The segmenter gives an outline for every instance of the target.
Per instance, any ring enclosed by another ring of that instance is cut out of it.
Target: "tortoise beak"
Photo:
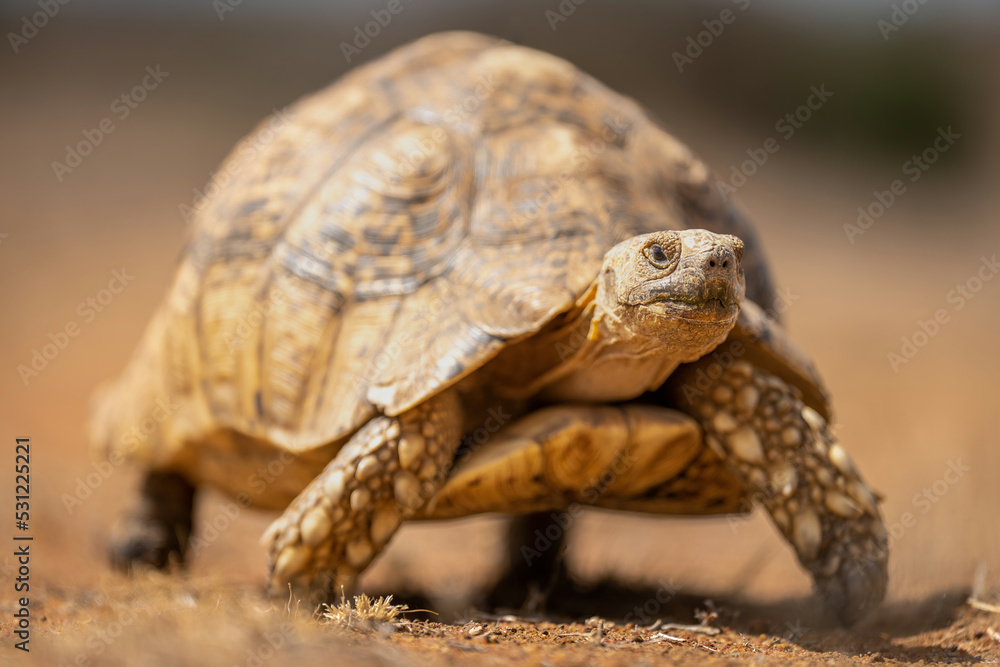
[[[716,324],[735,321],[743,301],[745,290],[742,268],[738,267],[707,273],[697,268],[681,269],[668,276],[638,286],[630,295],[633,304],[643,306],[659,314],[688,321]]]

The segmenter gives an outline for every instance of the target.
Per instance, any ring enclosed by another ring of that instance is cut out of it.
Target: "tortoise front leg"
[[[271,588],[276,589],[293,580],[314,583],[320,574],[329,574],[336,591],[342,585],[351,588],[356,577],[386,545],[402,521],[424,506],[442,484],[460,440],[462,413],[456,397],[447,391],[396,417],[381,416],[371,420],[354,435],[325,469],[303,491],[262,536],[262,542],[270,544],[269,568]]]
[[[743,359],[732,364],[694,403],[692,411],[702,422],[708,445],[724,458],[744,484],[749,497],[763,505],[780,531],[794,547],[802,564],[812,574],[816,588],[840,620],[848,625],[883,599],[887,583],[887,535],[876,499],[854,467],[843,446],[830,434],[826,421],[817,411],[803,404],[799,390]],[[699,366],[709,364],[710,360],[697,363],[676,379],[680,382],[691,379]]]

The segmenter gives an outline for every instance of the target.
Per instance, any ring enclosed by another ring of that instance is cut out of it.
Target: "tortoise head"
[[[633,237],[615,246],[605,255],[597,297],[598,303],[616,325],[618,337],[635,336],[658,339],[686,357],[697,358],[722,341],[735,324],[745,293],[745,280],[741,262],[745,245],[739,238],[698,229],[677,231],[664,231]]]

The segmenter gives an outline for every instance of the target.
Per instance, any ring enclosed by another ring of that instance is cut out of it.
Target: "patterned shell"
[[[198,214],[172,289],[125,373],[97,405],[96,431],[102,445],[159,460],[224,428],[298,452],[343,439],[380,411],[397,415],[477,369],[512,341],[526,337],[573,304],[597,276],[605,251],[627,237],[656,230],[701,227],[741,236],[747,244],[748,297],[769,303],[771,286],[754,232],[718,193],[705,166],[634,104],[556,57],[478,34],[448,33],[426,37],[353,72],[261,124],[248,142],[240,143],[218,172],[234,174]],[[144,423],[159,404],[168,414],[135,442],[108,442],[131,424]]]

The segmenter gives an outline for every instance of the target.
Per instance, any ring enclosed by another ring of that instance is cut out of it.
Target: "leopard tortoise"
[[[293,105],[253,134],[254,156],[238,147],[218,171],[229,176],[199,209],[172,287],[123,375],[96,396],[91,437],[104,456],[137,461],[146,471],[138,502],[120,523],[111,551],[118,563],[163,566],[190,548],[195,487],[210,485],[250,506],[284,510],[263,538],[270,551],[270,581],[349,586],[390,540],[402,522],[496,512],[520,515],[564,508],[573,503],[644,513],[703,515],[747,512],[754,504],[765,508],[836,615],[849,623],[883,599],[887,581],[887,538],[877,501],[828,427],[830,404],[814,367],[771,314],[775,293],[755,231],[715,189],[705,165],[628,100],[554,56],[472,33],[444,33],[404,46]]]

